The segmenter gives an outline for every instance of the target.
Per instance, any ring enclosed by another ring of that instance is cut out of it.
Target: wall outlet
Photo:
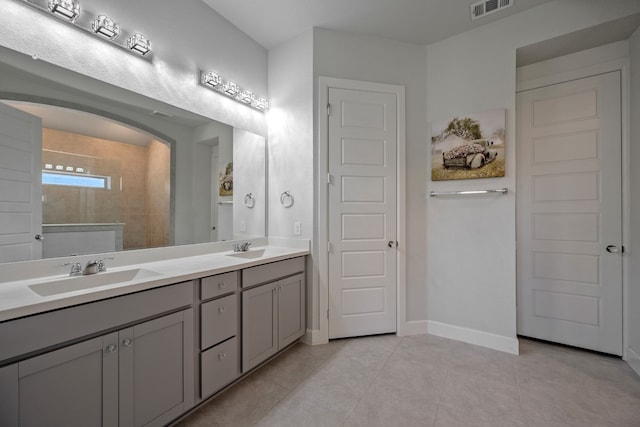
[[[240,223],[239,228],[241,232],[245,232],[246,230],[246,223],[243,219]]]
[[[294,235],[301,235],[301,222],[294,222],[294,232],[293,230]]]

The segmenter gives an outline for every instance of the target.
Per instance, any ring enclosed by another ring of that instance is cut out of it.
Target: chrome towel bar
[[[502,188],[500,189],[476,190],[454,191],[440,192],[432,191],[429,193],[430,197],[445,196],[473,195],[478,195],[495,193],[499,193],[505,195],[509,192],[507,188]]]

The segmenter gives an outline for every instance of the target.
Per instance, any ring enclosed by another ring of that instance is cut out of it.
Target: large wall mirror
[[[128,92],[125,103],[102,95],[110,90],[106,83],[95,81],[95,91],[79,90],[0,61],[0,217],[0,262],[8,262],[216,241],[262,237],[266,235],[266,141],[261,136]],[[48,69],[54,68],[56,73],[72,73],[46,63]]]

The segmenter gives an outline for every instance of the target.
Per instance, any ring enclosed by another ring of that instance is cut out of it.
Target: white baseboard
[[[301,339],[302,342],[306,344],[312,345],[327,344],[328,342],[327,340],[321,337],[320,329],[307,329],[305,335]]]
[[[397,336],[406,336],[424,334],[428,334],[428,321],[424,320],[418,321],[408,321],[403,324],[398,330]]]
[[[634,351],[631,347],[628,347],[627,350],[626,361],[637,374],[640,375],[640,355]]]
[[[471,329],[434,321],[427,321],[428,325],[428,333],[434,335],[464,342],[512,354],[519,354],[519,343],[517,337],[511,337],[499,335],[477,330]]]

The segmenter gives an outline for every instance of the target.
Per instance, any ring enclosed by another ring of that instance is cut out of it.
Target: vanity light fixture
[[[116,39],[120,33],[120,28],[119,24],[115,22],[110,18],[104,15],[98,15],[94,20],[91,25],[91,27],[94,33],[99,34],[111,40]]]
[[[252,105],[255,108],[259,110],[263,111],[267,110],[269,105],[267,99],[262,97],[256,99],[254,99]]]
[[[141,34],[123,29],[110,17],[103,14],[95,14],[84,7],[81,13],[79,0],[15,0],[28,5],[46,16],[55,15],[71,26],[103,41],[109,42],[114,46],[138,57],[149,61],[153,61],[153,53],[151,49],[151,43],[148,38]]]
[[[226,94],[232,97],[234,97],[239,93],[240,89],[238,85],[234,82],[230,81],[227,81],[224,85],[223,89]]]
[[[49,0],[48,5],[49,11],[55,15],[65,19],[71,22],[75,22],[78,17],[80,13],[80,6],[79,1],[75,0]]]
[[[242,90],[238,96],[241,101],[248,104],[252,104],[253,100],[254,100],[254,96],[253,92],[247,89],[243,90]]]
[[[252,90],[242,88],[236,83],[232,81],[225,81],[219,73],[211,71],[208,72],[202,71],[200,77],[200,83],[207,88],[215,90],[230,97],[231,98],[244,104],[263,112],[267,110],[269,105],[267,99],[263,97],[256,97]]]
[[[222,86],[223,81],[221,76],[215,72],[205,72],[207,73],[202,73],[202,83],[213,88],[218,88],[221,84]]]
[[[127,45],[129,49],[140,54],[144,56],[151,52],[151,41],[143,35],[139,33],[134,33],[127,41]]]

